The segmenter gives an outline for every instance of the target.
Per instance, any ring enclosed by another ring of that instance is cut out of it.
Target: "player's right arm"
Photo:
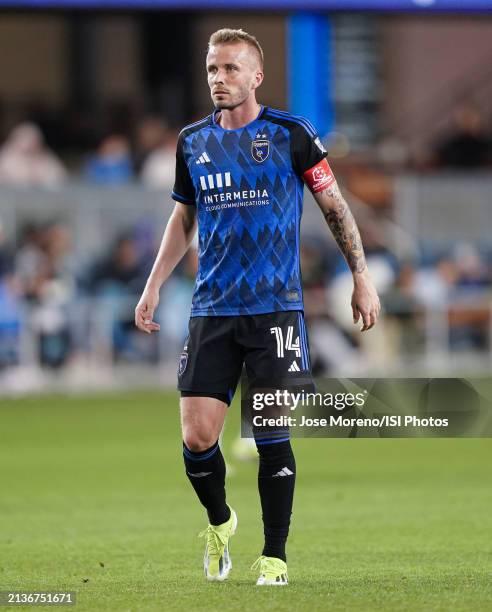
[[[195,192],[188,166],[185,159],[184,146],[184,133],[183,130],[178,138],[176,153],[176,173],[172,196],[176,203],[165,230],[157,256],[148,279],[143,293],[135,309],[135,324],[140,330],[150,333],[159,330],[160,326],[153,321],[153,316],[159,301],[159,292],[162,285],[167,279],[186,252],[196,232],[197,226],[195,198]]]
[[[153,321],[153,316],[159,301],[159,292],[162,285],[168,278],[176,266],[183,257],[188,249],[197,229],[196,212],[196,207],[177,202],[164,232],[160,247],[141,297],[135,309],[135,324],[140,330],[151,333],[160,329],[160,325]]]

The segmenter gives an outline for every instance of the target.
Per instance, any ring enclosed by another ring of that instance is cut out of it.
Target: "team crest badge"
[[[267,139],[261,138],[256,138],[252,141],[251,150],[251,154],[254,160],[260,163],[264,162],[268,158],[270,150],[270,143]]]
[[[187,366],[188,358],[188,353],[185,351],[181,353],[179,363],[178,371],[178,375],[181,376],[184,372]]]

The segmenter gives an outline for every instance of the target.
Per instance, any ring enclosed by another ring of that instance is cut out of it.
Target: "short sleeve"
[[[292,161],[294,170],[298,176],[302,177],[305,171],[311,168],[327,156],[327,152],[322,143],[318,135],[308,122],[304,119],[305,123],[297,125],[291,132],[291,149]]]
[[[187,164],[184,157],[183,146],[183,139],[181,134],[178,139],[176,154],[176,168],[175,181],[172,193],[172,198],[177,201],[184,204],[193,205],[195,204],[195,192]]]

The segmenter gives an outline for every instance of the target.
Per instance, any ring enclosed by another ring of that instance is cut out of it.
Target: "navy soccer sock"
[[[294,495],[296,465],[290,442],[286,441],[266,444],[257,441],[257,449],[260,456],[258,478],[258,486],[261,503],[264,528],[265,544],[262,554],[266,556],[275,557],[286,561],[285,545],[288,535]]]
[[[202,505],[206,508],[210,524],[219,525],[227,521],[230,517],[230,510],[226,503],[225,482],[226,469],[224,459],[217,441],[213,446],[201,452],[190,451],[183,442],[183,453],[186,473]]]

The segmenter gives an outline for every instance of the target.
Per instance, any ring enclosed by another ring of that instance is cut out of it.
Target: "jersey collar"
[[[231,130],[223,128],[217,121],[218,115],[220,113],[220,109],[215,109],[212,114],[212,122],[215,127],[222,130],[226,132],[233,132],[241,130],[246,128],[254,123],[261,118],[265,111],[266,111],[266,107],[260,104],[260,110],[256,118],[246,125],[236,129]]]

